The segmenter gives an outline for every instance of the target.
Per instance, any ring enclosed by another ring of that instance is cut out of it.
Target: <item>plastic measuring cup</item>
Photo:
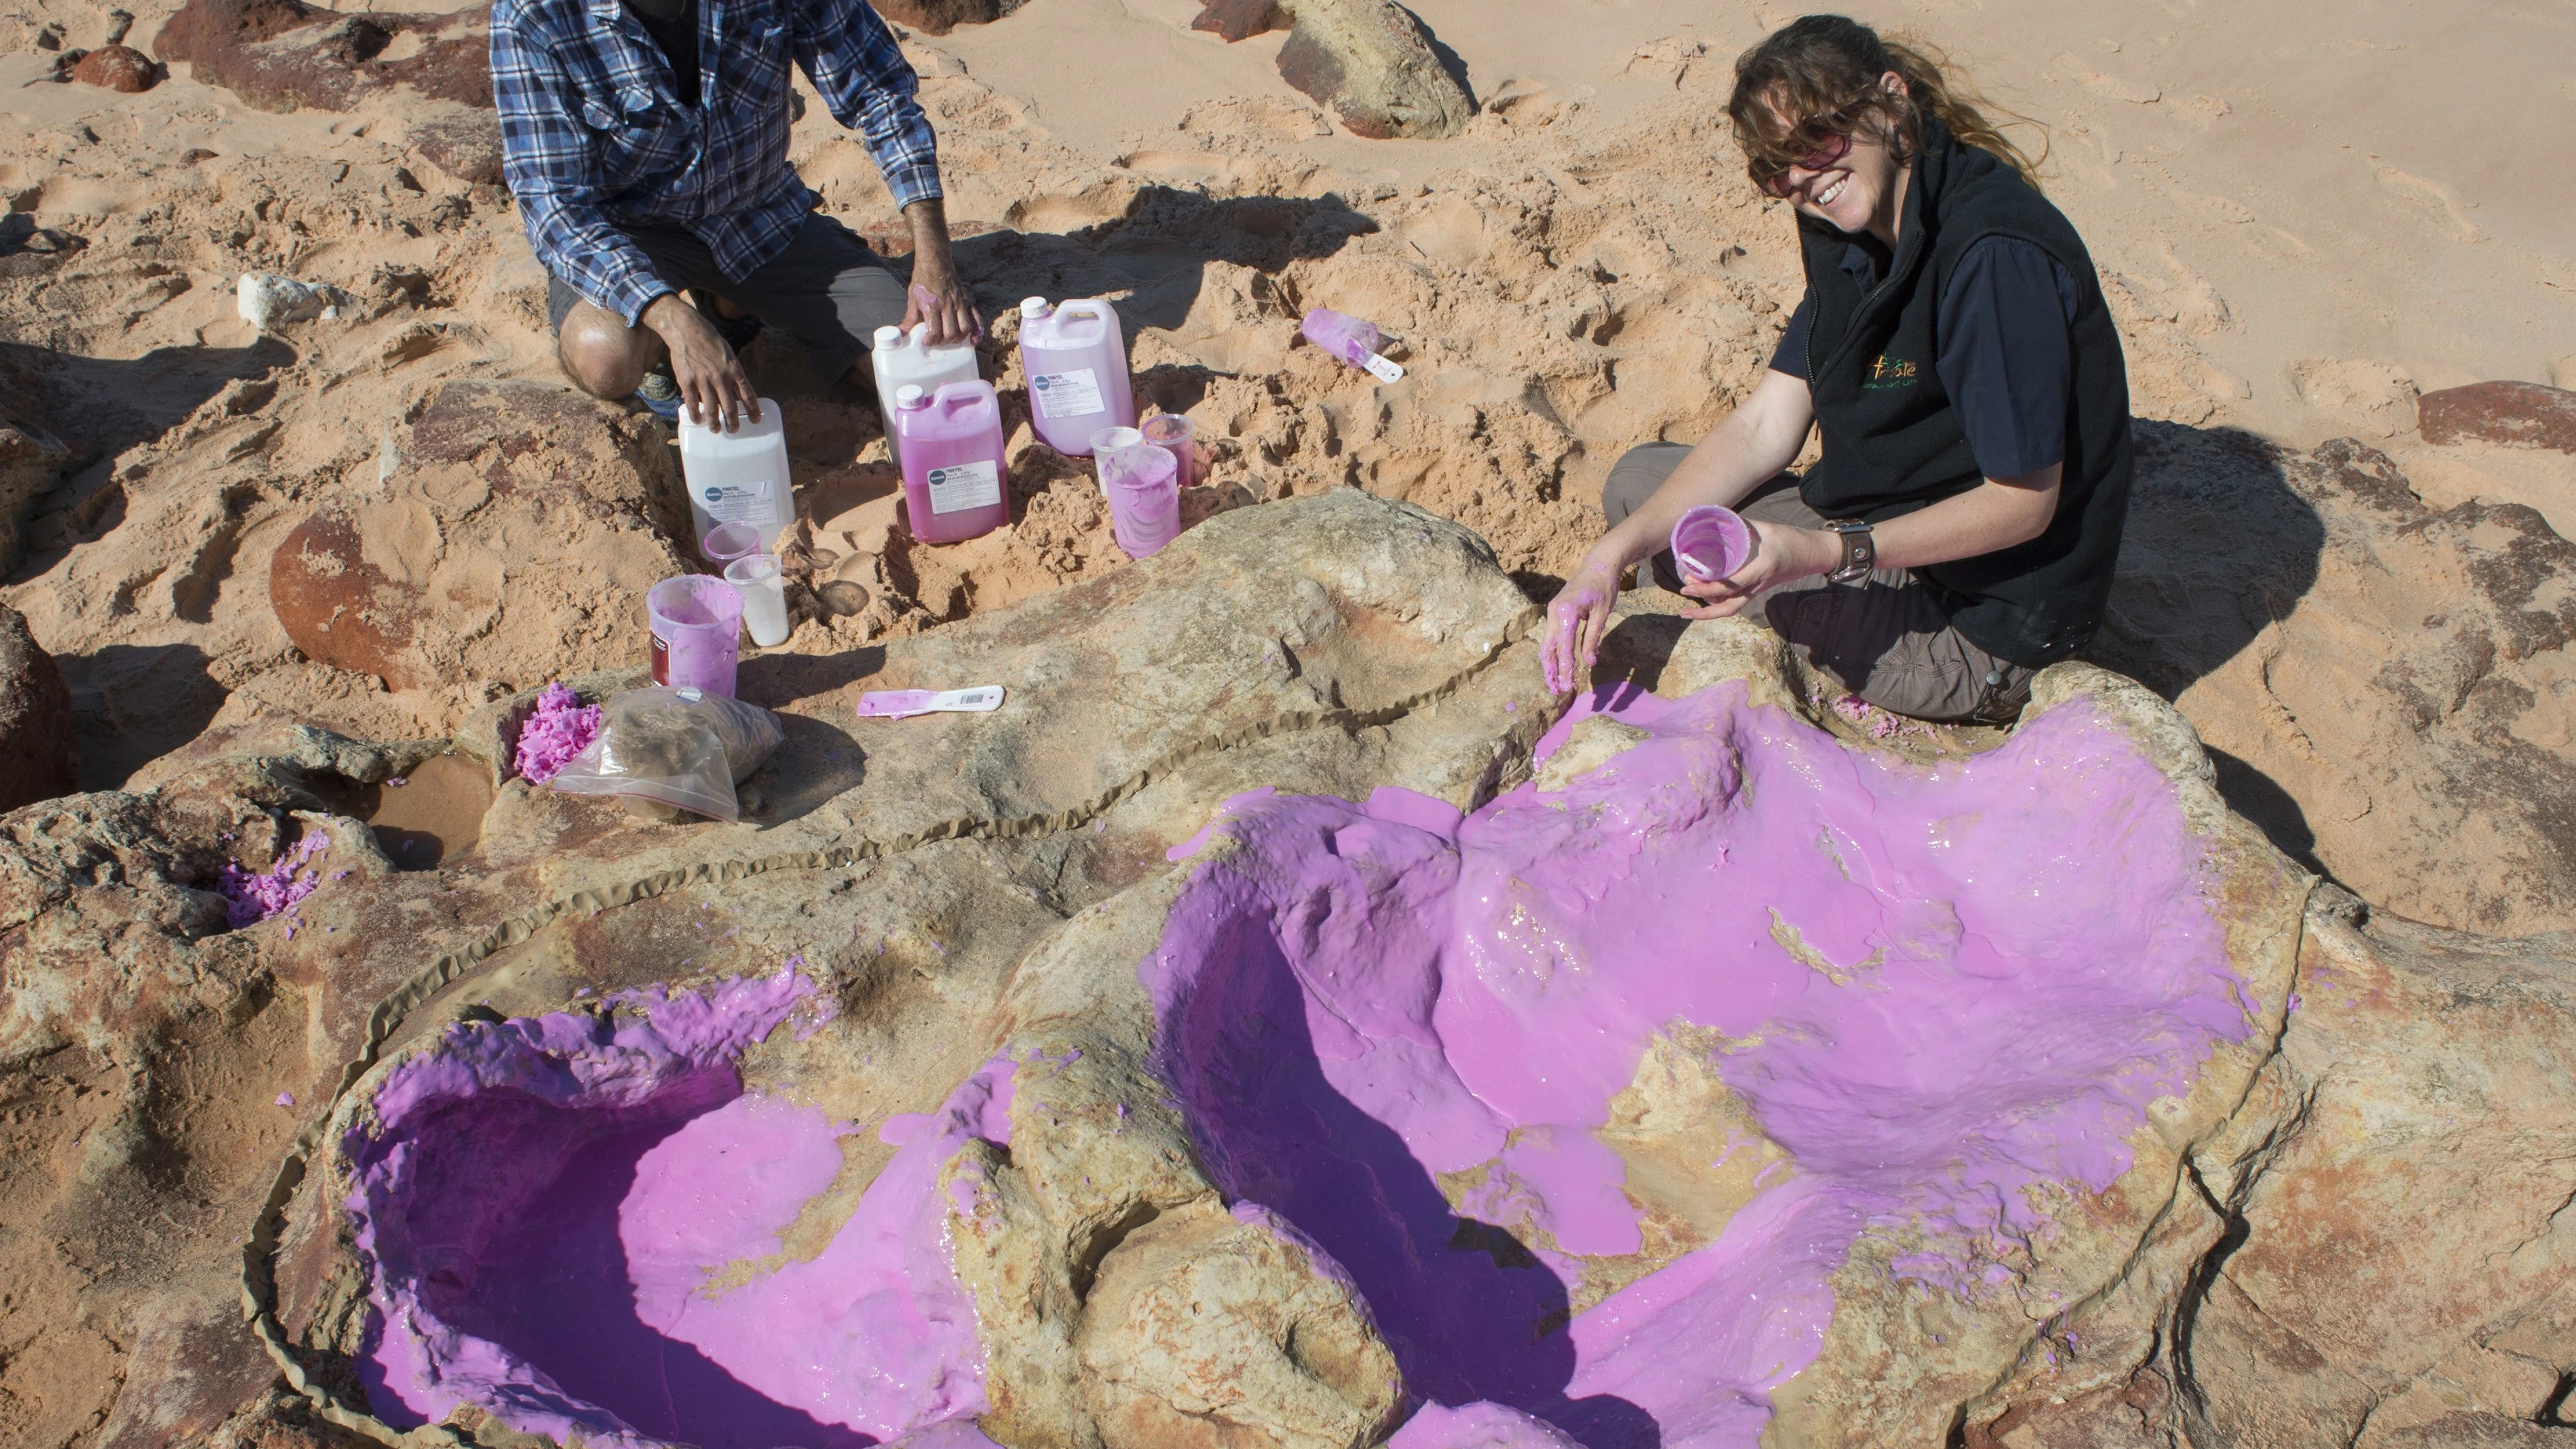
[[[1730,578],[1750,561],[1754,548],[1752,532],[1745,520],[1733,510],[1717,505],[1701,505],[1685,511],[1673,529],[1670,546],[1676,566],[1686,582],[1703,582]]]
[[[1110,504],[1114,536],[1121,549],[1134,559],[1150,558],[1179,533],[1177,466],[1172,454],[1158,447],[1141,443],[1112,452],[1100,460],[1100,478]]]
[[[694,688],[732,698],[735,692],[743,607],[742,594],[726,580],[703,575],[681,575],[655,584],[646,597],[651,633],[651,676],[655,683],[680,688]]]
[[[1318,307],[1310,310],[1301,321],[1300,333],[1310,342],[1348,365],[1366,370],[1384,384],[1403,380],[1403,368],[1377,352],[1382,335],[1373,323],[1331,309]]]
[[[741,595],[743,622],[755,644],[765,648],[784,643],[791,630],[783,589],[783,565],[778,556],[756,552],[734,560],[725,568],[724,577]]]
[[[1099,429],[1091,434],[1089,440],[1090,454],[1095,466],[1095,478],[1099,480],[1105,496],[1107,491],[1106,462],[1110,455],[1121,449],[1136,446],[1143,442],[1142,432],[1135,427],[1119,426]]]
[[[1176,478],[1180,487],[1194,486],[1201,479],[1197,469],[1195,443],[1195,423],[1187,415],[1165,413],[1146,419],[1139,428],[1143,441],[1171,453],[1177,462]]]
[[[742,557],[762,551],[762,528],[748,522],[732,522],[719,525],[706,533],[700,541],[701,555],[721,569]]]

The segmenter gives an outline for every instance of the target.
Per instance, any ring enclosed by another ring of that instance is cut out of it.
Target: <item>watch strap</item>
[[[1871,525],[1862,519],[1829,520],[1825,527],[1839,536],[1842,544],[1841,563],[1828,577],[1829,583],[1852,584],[1864,581],[1875,568],[1875,548]]]

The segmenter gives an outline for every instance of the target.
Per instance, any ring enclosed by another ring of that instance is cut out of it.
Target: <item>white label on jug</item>
[[[769,516],[770,480],[759,478],[740,483],[705,485],[698,490],[698,500],[707,514],[721,522],[749,521],[765,525],[772,521]]]
[[[1084,368],[1062,373],[1034,375],[1031,379],[1031,390],[1041,415],[1049,419],[1076,418],[1105,411],[1102,394],[1094,369]]]
[[[944,514],[999,504],[1002,498],[998,465],[990,461],[977,461],[926,470],[926,481],[933,515]]]

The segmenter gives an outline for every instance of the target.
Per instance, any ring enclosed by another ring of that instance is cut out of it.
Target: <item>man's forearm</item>
[[[942,197],[927,197],[916,200],[903,208],[903,214],[911,229],[916,253],[934,247],[944,254],[950,241]]]

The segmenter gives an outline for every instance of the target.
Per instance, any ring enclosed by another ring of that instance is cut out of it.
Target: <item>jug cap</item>
[[[1021,316],[1025,319],[1035,320],[1045,317],[1052,309],[1050,305],[1043,297],[1033,296],[1022,300],[1019,308]]]
[[[895,399],[898,409],[911,410],[921,409],[928,406],[928,398],[923,388],[917,385],[906,385],[898,389]]]
[[[889,323],[876,329],[873,336],[874,347],[879,350],[894,348],[901,343],[903,335],[901,327]]]

